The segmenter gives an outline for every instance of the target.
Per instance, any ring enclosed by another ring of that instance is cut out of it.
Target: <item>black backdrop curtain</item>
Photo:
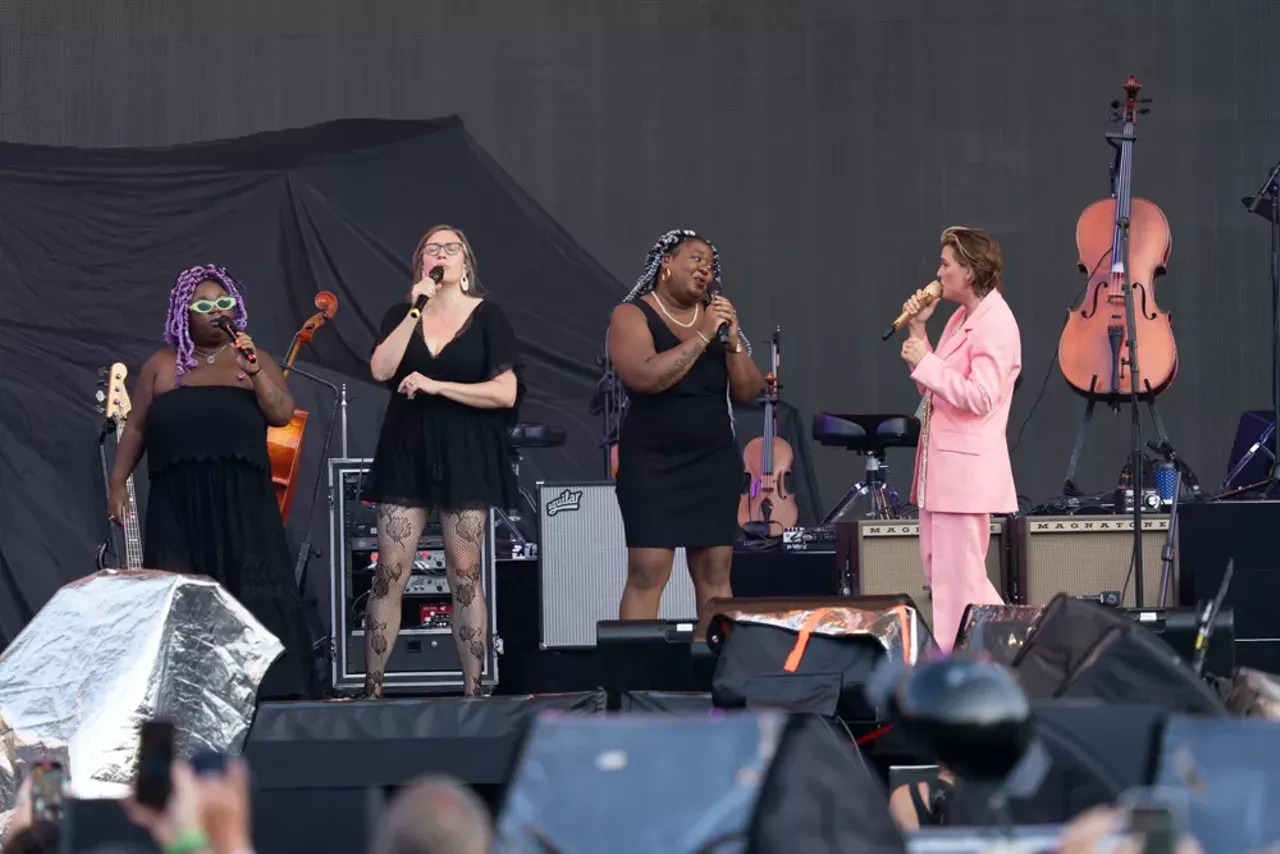
[[[348,389],[349,456],[370,457],[387,394],[369,379],[367,361],[377,321],[409,287],[410,254],[424,230],[442,221],[464,229],[477,251],[480,285],[506,310],[520,338],[530,390],[520,418],[565,426],[569,438],[564,448],[527,451],[521,480],[601,477],[600,423],[589,411],[608,314],[625,289],[588,255],[481,150],[456,117],[433,121],[344,121],[224,142],[159,149],[76,149],[0,144],[0,593],[0,640],[11,639],[61,584],[92,571],[95,546],[109,535],[97,441],[102,418],[95,410],[97,369],[120,360],[135,373],[161,342],[170,288],[178,271],[196,264],[222,264],[244,286],[250,330],[259,346],[282,358],[300,323],[315,312],[314,294],[327,289],[340,299],[337,314],[301,355],[296,366]],[[290,383],[300,406],[311,413],[290,525],[291,536],[324,545],[328,524],[325,484],[313,508],[312,487],[323,466],[325,429],[334,405],[332,392],[295,374]],[[327,588],[327,553],[311,565],[307,588],[319,599]],[[145,462],[135,478],[145,508]],[[340,429],[328,454],[342,456]]]

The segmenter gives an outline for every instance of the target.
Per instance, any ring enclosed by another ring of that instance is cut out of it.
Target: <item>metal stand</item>
[[[348,405],[347,398],[347,386],[343,382],[340,387],[341,434],[341,454],[343,458],[349,458],[348,435],[348,428],[347,409]]]
[[[1162,548],[1161,557],[1161,572],[1159,592],[1159,597],[1155,607],[1163,608],[1168,606],[1168,592],[1173,572],[1173,566],[1176,538],[1176,528],[1180,495],[1182,483],[1182,471],[1175,459],[1175,483],[1170,510],[1170,520],[1165,544]]]
[[[1242,197],[1242,201],[1250,213],[1265,217],[1270,225],[1270,263],[1272,307],[1272,421],[1262,435],[1230,473],[1222,486],[1223,491],[1231,488],[1234,480],[1259,451],[1266,453],[1272,460],[1271,471],[1267,480],[1250,488],[1265,486],[1269,495],[1280,485],[1280,474],[1276,470],[1276,463],[1280,458],[1280,431],[1276,430],[1277,420],[1280,416],[1280,163],[1276,164],[1263,184],[1253,196]]]
[[[516,523],[520,519],[520,515],[515,512],[516,508],[508,508],[513,512],[509,515],[506,509],[494,506],[492,510],[496,519],[502,522],[511,533],[514,543],[520,547],[522,554],[529,554],[528,540],[523,534]],[[519,476],[521,456],[518,448],[513,448],[513,457],[511,465],[519,493],[532,511],[534,520],[538,515],[538,506],[526,489],[520,485]]]
[[[822,519],[821,526],[830,526],[843,517],[856,501],[865,496],[870,499],[871,513],[867,518],[884,519],[893,519],[895,503],[889,495],[890,489],[886,484],[885,474],[889,469],[882,450],[863,454],[866,459],[865,476],[864,480],[852,486],[830,512]]]
[[[1133,554],[1135,605],[1140,608],[1145,607],[1141,517],[1142,519],[1143,455],[1141,420],[1139,409],[1139,389],[1141,385],[1136,338],[1137,334],[1133,290],[1128,270],[1129,218],[1127,209],[1119,220],[1121,232],[1121,262],[1122,290],[1125,306],[1125,318],[1128,341],[1128,356],[1130,375],[1131,446],[1131,465],[1133,536]]]
[[[620,427],[627,408],[627,398],[620,379],[613,369],[606,345],[596,359],[597,365],[604,369],[591,403],[591,413],[601,415],[602,427],[600,446],[602,453],[603,479],[612,480],[612,466],[611,453],[619,438]]]
[[[299,592],[305,596],[306,575],[311,557],[320,557],[322,553],[311,545],[309,534],[315,507],[319,497],[323,470],[317,470],[310,504],[309,504],[294,573]],[[334,401],[326,431],[320,459],[327,461],[336,422],[339,413],[341,395],[337,386],[322,378],[294,366],[289,373],[296,374],[328,388],[333,392]]]

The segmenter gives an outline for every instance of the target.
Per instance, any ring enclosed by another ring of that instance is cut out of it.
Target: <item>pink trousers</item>
[[[919,541],[923,563],[925,583],[932,591],[932,633],[939,650],[949,654],[956,640],[965,608],[970,604],[1003,604],[1003,600],[988,578],[985,564],[990,536],[990,514],[935,513],[920,509],[919,514]]]

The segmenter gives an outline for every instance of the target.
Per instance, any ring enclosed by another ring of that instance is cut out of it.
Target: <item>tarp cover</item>
[[[0,144],[0,644],[12,638],[63,583],[92,572],[95,545],[107,537],[104,489],[96,442],[102,420],[95,411],[96,369],[121,360],[134,376],[160,343],[170,289],[178,271],[195,264],[223,264],[245,287],[250,332],[260,347],[282,357],[299,325],[316,311],[314,295],[324,289],[340,299],[337,315],[302,353],[297,366],[348,387],[351,456],[371,456],[387,393],[369,378],[367,360],[378,320],[409,287],[410,254],[425,229],[442,221],[464,228],[476,249],[481,283],[507,313],[521,341],[529,391],[520,418],[565,426],[566,447],[526,452],[522,480],[601,477],[600,421],[588,411],[609,312],[625,290],[493,162],[454,117],[432,121],[344,121],[229,141],[150,150],[84,150]],[[310,540],[322,544],[326,539],[324,493],[313,515],[311,493],[334,393],[295,374],[290,383],[300,406],[312,413],[289,527],[296,541],[311,517]],[[324,588],[322,562],[312,567],[315,587]],[[651,237],[638,236],[637,264]],[[145,507],[144,465],[137,483]],[[330,455],[341,452],[337,435]]]

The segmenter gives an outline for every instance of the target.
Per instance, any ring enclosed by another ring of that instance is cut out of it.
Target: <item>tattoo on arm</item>
[[[678,380],[699,356],[701,349],[696,346],[697,339],[689,339],[696,345],[686,350],[673,364],[670,368],[659,376],[659,384],[664,389]]]

